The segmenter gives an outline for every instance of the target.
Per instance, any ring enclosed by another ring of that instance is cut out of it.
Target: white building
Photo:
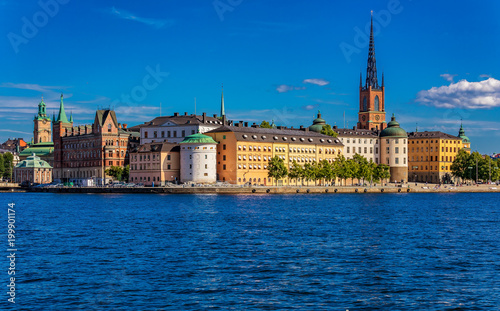
[[[217,173],[216,169],[217,165],[217,143],[211,137],[198,133],[186,137],[180,144],[180,176],[181,182],[208,183],[216,183]]]
[[[344,145],[344,155],[347,159],[351,159],[356,154],[362,155],[369,161],[371,160],[375,163],[379,164],[380,158],[380,150],[379,132],[370,130],[363,129],[359,129],[355,127],[352,129],[339,129],[334,126],[333,129],[338,134],[338,138]]]
[[[186,111],[183,116],[176,112],[173,116],[166,116],[158,117],[148,122],[131,128],[131,129],[140,128],[140,144],[165,142],[174,143],[179,143],[182,141],[188,136],[198,133],[204,133],[222,126],[223,122],[215,113],[212,117],[208,117],[205,112],[201,116],[192,114],[190,116]]]
[[[380,133],[381,147],[381,162],[390,166],[391,182],[408,182],[408,136],[405,130],[401,128],[393,113],[391,120],[388,124],[387,128]]]

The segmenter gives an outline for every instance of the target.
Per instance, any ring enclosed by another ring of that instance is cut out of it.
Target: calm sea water
[[[352,310],[500,310],[500,211],[498,194],[366,194],[232,196],[214,195],[135,195],[25,194],[0,194],[2,205],[0,230],[4,256],[0,256],[0,309],[35,310]],[[7,204],[10,200],[16,203],[16,247],[16,307],[7,301]]]

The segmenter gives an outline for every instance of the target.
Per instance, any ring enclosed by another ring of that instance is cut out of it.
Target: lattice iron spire
[[[369,46],[369,50],[367,66],[367,72],[366,83],[365,87],[367,88],[370,86],[373,88],[379,88],[377,77],[376,61],[375,54],[375,50],[373,30],[373,11],[371,11],[372,16],[371,17],[370,39]]]

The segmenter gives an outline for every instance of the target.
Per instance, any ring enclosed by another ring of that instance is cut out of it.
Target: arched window
[[[363,111],[367,111],[367,102],[366,95],[363,99]]]
[[[374,102],[375,106],[375,111],[379,111],[379,99],[378,94],[375,98]]]

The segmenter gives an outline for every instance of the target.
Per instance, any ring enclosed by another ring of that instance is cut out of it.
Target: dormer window
[[[108,124],[108,132],[111,132],[111,128],[112,128],[111,124]]]

